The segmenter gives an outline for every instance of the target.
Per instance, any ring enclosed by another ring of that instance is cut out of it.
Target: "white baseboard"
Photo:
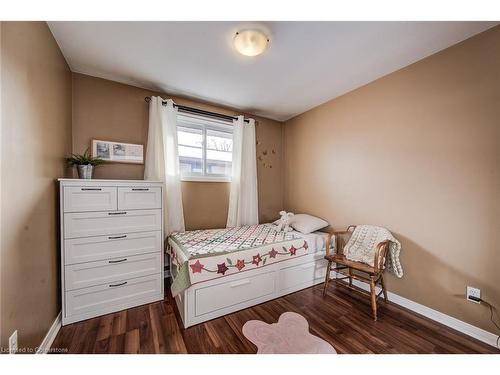
[[[39,346],[36,351],[36,354],[47,354],[49,351],[53,342],[57,335],[62,325],[62,316],[60,311],[59,313]]]
[[[410,310],[458,331],[492,346],[497,348],[496,343],[498,336],[492,333],[450,316],[396,294],[388,291],[388,297],[389,301],[406,308]],[[369,287],[367,283],[362,282],[358,280],[353,280],[353,285],[354,285],[364,290],[369,291]],[[381,289],[377,286],[377,293],[379,293]]]

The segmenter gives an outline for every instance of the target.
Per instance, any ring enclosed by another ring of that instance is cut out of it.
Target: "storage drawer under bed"
[[[326,273],[327,261],[322,259],[318,260],[313,260],[306,263],[288,267],[281,268],[278,272],[277,278],[278,292],[283,292],[297,287],[304,284],[312,283],[316,280],[325,278]]]
[[[241,279],[234,281],[226,281],[222,278],[222,283],[198,289],[195,292],[195,315],[198,316],[224,308],[268,295],[274,294],[275,288],[275,277],[274,272],[267,272]]]

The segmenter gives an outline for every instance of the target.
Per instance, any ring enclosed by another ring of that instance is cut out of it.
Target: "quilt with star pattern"
[[[220,229],[187,231],[174,233],[168,239],[168,251],[171,257],[173,281],[171,288],[174,297],[193,284],[253,269],[307,254],[308,248],[307,240],[297,232],[278,232],[276,224],[263,224]]]

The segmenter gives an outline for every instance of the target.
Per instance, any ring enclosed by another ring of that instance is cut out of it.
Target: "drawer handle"
[[[250,280],[248,279],[244,279],[246,280],[243,280],[236,282],[230,284],[231,289],[232,288],[245,285],[250,284]]]
[[[111,260],[108,262],[112,264],[115,263],[120,263],[128,260],[126,259],[128,258],[123,258],[125,259],[115,260]]]
[[[133,188],[130,190],[135,191],[149,191],[149,188]]]
[[[99,188],[81,188],[81,191],[100,191],[103,189]]]
[[[108,239],[120,239],[125,238],[128,236],[126,235],[121,235],[119,236],[109,236]]]
[[[117,287],[122,286],[128,283],[127,282],[126,280],[125,282],[124,282],[117,284],[110,284],[109,287]]]
[[[128,212],[109,212],[108,215],[124,215]]]

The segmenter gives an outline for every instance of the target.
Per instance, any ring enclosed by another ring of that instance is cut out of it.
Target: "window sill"
[[[229,177],[215,176],[184,176],[186,177],[181,177],[181,181],[184,182],[220,182],[227,183],[231,182],[231,178]]]

